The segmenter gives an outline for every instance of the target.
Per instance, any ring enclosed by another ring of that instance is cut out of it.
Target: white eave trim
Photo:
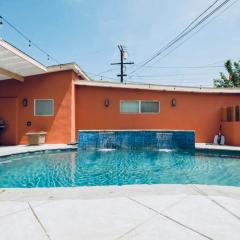
[[[14,54],[30,63],[36,67],[37,67],[44,71],[45,72],[47,72],[47,68],[43,65],[26,54],[22,52],[22,51],[17,48],[13,46],[7,42],[0,38],[0,46],[1,46]]]
[[[91,81],[91,80],[85,72],[75,63],[69,63],[65,64],[55,65],[47,67],[47,71],[50,72],[56,72],[70,70],[74,71],[75,73],[86,81]]]
[[[148,90],[155,91],[163,91],[178,92],[199,93],[206,93],[227,94],[240,94],[240,88],[236,89],[223,89],[219,88],[195,87],[189,87],[161,85],[149,84],[132,84],[126,83],[128,84],[121,83],[117,83],[101,81],[102,82],[96,81],[80,81],[80,80],[75,82],[75,85],[79,86],[100,87],[111,88],[132,89]]]
[[[8,68],[4,67],[1,67],[4,69],[8,71],[10,71],[16,74],[18,74],[24,77],[54,72],[58,72],[67,70],[71,70],[73,71],[84,80],[86,81],[90,81],[91,80],[89,76],[75,63],[71,63],[55,65],[47,67],[43,65],[23,52],[6,41],[0,38],[0,47],[1,47],[5,50],[13,55],[14,58],[19,58],[18,62],[11,65],[11,61]],[[22,70],[21,74],[18,73],[20,72],[15,70],[16,65],[19,69],[18,65],[20,65],[20,70],[23,69],[27,69],[24,71]],[[29,72],[28,69],[32,69],[30,68],[35,68]],[[21,65],[22,63],[23,65],[22,67]]]

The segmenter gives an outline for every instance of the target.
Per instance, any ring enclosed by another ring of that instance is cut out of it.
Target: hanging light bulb
[[[29,45],[27,46],[31,47],[31,40],[29,40]]]
[[[48,54],[47,56],[47,60],[49,61],[50,60],[50,56]]]

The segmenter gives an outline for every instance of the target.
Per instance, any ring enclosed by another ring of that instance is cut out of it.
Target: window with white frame
[[[34,102],[34,116],[53,116],[54,114],[54,100],[52,99],[35,99]]]
[[[121,101],[120,104],[120,112],[123,113],[139,113],[139,101]]]
[[[141,101],[141,113],[159,113],[160,111],[160,106],[159,101]]]
[[[159,101],[151,100],[121,100],[120,103],[120,112],[123,113],[160,113],[160,103]]]

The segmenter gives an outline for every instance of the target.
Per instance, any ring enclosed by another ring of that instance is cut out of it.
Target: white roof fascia
[[[86,81],[91,81],[91,80],[85,72],[75,63],[66,63],[68,64],[63,64],[55,65],[47,67],[47,71],[50,72],[56,72],[69,70],[73,70],[76,74],[80,76]]]
[[[227,94],[240,94],[240,88],[215,88],[199,87],[195,87],[175,86],[165,85],[145,84],[133,84],[125,83],[127,84],[121,83],[117,83],[101,81],[102,82],[96,81],[80,81],[80,80],[75,82],[75,85],[82,86],[102,87],[113,88],[132,89],[149,90],[154,91],[152,90],[159,91],[165,91],[178,92],[199,93],[211,93],[222,94],[220,93]]]
[[[0,38],[0,46],[1,46],[7,50],[11,52],[24,60],[28,62],[36,67],[37,67],[44,71],[45,73],[47,70],[47,68],[43,65],[29,56],[7,42]]]

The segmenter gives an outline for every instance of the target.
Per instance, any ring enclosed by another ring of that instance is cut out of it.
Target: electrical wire
[[[88,72],[86,73],[90,76],[94,76],[99,77],[102,79],[100,80],[104,80],[101,78],[105,78],[105,80],[112,80],[119,81],[119,79],[113,78],[109,76],[105,76],[100,74],[90,73],[92,72]]]
[[[190,70],[195,69],[203,69],[218,68],[222,68],[225,66],[221,65],[223,66],[219,65],[211,66],[205,65],[207,66],[201,65],[203,66],[146,66],[146,68],[161,69],[192,69]]]
[[[60,65],[60,63],[57,59],[52,56],[47,52],[40,47],[39,45],[34,42],[29,38],[22,32],[16,27],[5,18],[6,17],[0,16],[1,21],[2,19],[2,25],[4,22],[14,30],[20,35],[28,42],[29,46],[29,47],[34,46],[36,48],[45,55],[46,55],[46,56],[48,60],[51,59],[56,62],[56,63]]]
[[[113,68],[115,69],[109,69],[105,71],[99,73],[96,75],[102,75],[100,74],[111,72],[119,69],[117,68]]]
[[[174,45],[183,38],[189,34],[204,22],[208,19],[215,13],[221,9],[223,7],[229,2],[232,0],[225,0],[224,2],[219,5],[213,10],[198,22],[193,26],[192,26],[197,20],[198,19],[206,13],[211,7],[212,6],[213,6],[219,1],[216,1],[202,13],[191,23],[179,34],[171,41],[165,46],[162,48],[149,59],[142,64],[137,69],[133,70],[130,74],[131,74],[139,70],[144,67],[164,52]]]
[[[177,39],[177,38],[183,34],[199,19],[209,10],[220,1],[218,0],[215,1],[205,10],[197,17],[191,22],[190,23],[186,28],[175,37],[172,41],[167,44],[167,46]]]
[[[195,32],[189,37],[182,42],[178,45],[165,55],[159,59],[155,62],[154,61],[153,65],[155,64],[164,58],[168,56],[177,49],[190,39],[199,32],[213,21],[218,17],[228,10],[231,7],[239,1],[240,0],[235,0],[234,2],[227,7],[216,16],[209,21],[205,24],[199,29]],[[222,67],[224,67],[223,65]]]
[[[137,81],[132,81],[128,80],[124,82],[127,84],[127,83],[136,84],[140,84],[145,85],[150,87],[153,86],[160,86],[158,85],[167,86],[174,86],[172,87],[180,86],[184,86],[189,87],[189,85],[197,87],[199,86],[200,87],[209,86],[211,85],[207,84],[196,85],[196,83],[191,81],[186,81],[183,79],[176,79],[179,81],[176,85],[176,80],[173,81],[175,82],[168,81],[168,84],[160,83],[162,84],[156,83],[152,83],[154,82],[148,83],[140,81],[136,82]]]

